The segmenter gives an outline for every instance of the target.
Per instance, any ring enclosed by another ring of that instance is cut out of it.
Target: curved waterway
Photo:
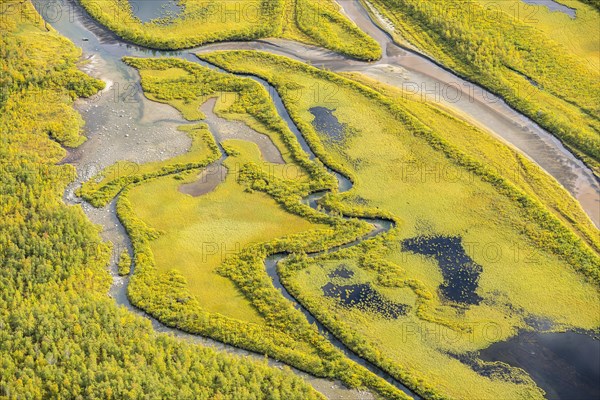
[[[142,95],[137,73],[120,61],[123,56],[147,56],[177,57],[202,64],[192,53],[223,49],[251,49],[267,51],[320,65],[335,71],[357,71],[409,91],[412,86],[416,93],[426,93],[431,85],[461,86],[460,93],[469,95],[459,100],[442,93],[438,100],[463,116],[512,144],[552,175],[577,198],[597,226],[600,215],[600,187],[590,170],[563,147],[557,139],[489,93],[474,85],[459,78],[430,60],[394,44],[389,35],[379,27],[357,0],[340,1],[345,13],[383,46],[385,56],[376,63],[357,62],[323,49],[279,39],[238,43],[213,44],[186,51],[155,51],[124,42],[92,19],[75,2],[62,1],[60,13],[49,14],[47,2],[34,3],[40,12],[55,29],[81,47],[88,62],[81,69],[107,82],[107,88],[93,99],[81,100],[75,104],[87,122],[86,131],[89,140],[79,148],[71,151],[63,162],[69,162],[76,166],[79,178],[65,191],[65,201],[70,204],[82,202],[73,193],[82,182],[118,160],[128,160],[138,163],[168,159],[185,152],[191,143],[176,127],[186,122],[169,106],[151,102]],[[244,350],[167,327],[130,304],[126,294],[127,278],[116,275],[116,261],[110,265],[114,281],[110,293],[117,303],[149,319],[157,332],[166,332],[181,338],[245,356],[262,358]],[[276,254],[266,259],[266,269],[274,284],[339,349],[351,358],[412,396],[417,397],[380,369],[355,355],[341,343],[287,292],[279,280],[277,264],[286,254]],[[81,206],[92,221],[104,227],[103,238],[115,244],[115,259],[121,249],[131,249],[131,245],[123,228],[116,217],[114,201],[102,209],[96,209],[85,203]],[[330,399],[371,398],[369,393],[345,389],[334,383],[294,370]],[[314,154],[291,119],[276,91],[262,79],[254,78],[268,89],[280,115],[287,123],[305,151],[314,159]],[[376,219],[362,219],[374,226],[368,235],[339,247],[351,246],[388,230],[393,226],[391,221]],[[353,184],[345,177],[332,171],[338,178],[340,192],[349,190]],[[313,208],[326,192],[317,192],[302,200]],[[272,365],[282,367],[282,363],[270,361]]]
[[[49,22],[61,32],[90,54],[97,52],[105,59],[117,60],[126,55],[178,57],[197,62],[193,54],[210,51],[244,49],[265,51],[285,56],[336,72],[359,72],[380,81],[441,105],[461,117],[491,133],[526,156],[552,176],[577,199],[594,224],[600,228],[600,182],[583,162],[566,149],[558,139],[531,120],[513,109],[497,96],[478,86],[459,77],[430,58],[395,43],[386,29],[392,29],[383,19],[373,16],[365,8],[360,0],[340,0],[339,4],[344,14],[365,32],[378,42],[383,50],[383,57],[378,61],[369,63],[353,60],[328,50],[283,39],[272,39],[243,42],[216,43],[181,51],[166,51],[152,50],[128,43],[97,23],[70,0],[57,0],[46,2],[39,1],[36,6],[42,15],[50,15]],[[506,174],[513,174],[518,171],[504,171],[505,166],[493,166]],[[63,4],[61,12],[47,4]],[[155,2],[139,2],[142,7]]]
[[[558,139],[531,120],[513,109],[497,96],[478,86],[459,77],[429,58],[396,44],[388,32],[382,28],[389,29],[389,24],[384,20],[367,11],[361,4],[360,0],[340,0],[339,3],[346,15],[381,45],[384,54],[381,60],[373,64],[367,64],[349,61],[344,63],[323,61],[323,65],[335,71],[358,71],[385,83],[395,86],[456,111],[462,117],[492,133],[521,152],[551,175],[576,198],[596,226],[600,228],[600,184],[590,169],[562,145]]]
[[[120,62],[124,55],[141,56],[157,55],[166,56],[179,56],[193,62],[200,62],[197,58],[189,53],[155,52],[134,46],[125,45],[94,22],[78,7],[70,4],[69,13],[63,18],[51,20],[53,27],[84,49],[84,63],[81,67],[84,71],[105,81],[108,87],[101,93],[90,99],[79,100],[75,105],[86,121],[86,135],[89,140],[76,149],[69,149],[67,157],[60,162],[73,164],[77,171],[77,179],[65,190],[64,199],[67,204],[80,204],[91,221],[103,227],[102,238],[114,244],[110,270],[113,280],[109,293],[116,303],[149,320],[156,332],[169,334],[180,339],[207,346],[236,355],[254,358],[259,361],[264,361],[264,355],[251,352],[207,338],[187,333],[167,326],[131,304],[127,296],[128,277],[122,277],[118,275],[116,266],[119,254],[126,249],[131,253],[132,247],[125,230],[115,214],[115,199],[105,207],[97,209],[75,196],[75,191],[83,182],[120,159],[139,163],[169,159],[188,150],[191,143],[184,133],[177,131],[176,127],[186,123],[172,107],[147,100],[142,94],[137,72]],[[318,378],[292,367],[292,371],[301,377],[329,399],[374,399],[373,395],[368,392],[346,388],[341,382]],[[215,100],[210,100],[202,107],[208,118],[209,127],[216,137],[221,151],[220,141],[237,137],[229,134],[233,126],[221,126],[222,120],[212,112]],[[281,155],[267,137],[249,129],[244,134],[260,148],[263,158],[276,163],[283,162]],[[286,364],[270,359],[269,365],[282,369]],[[133,162],[129,168],[121,173],[136,173]],[[220,167],[226,155],[214,164]]]
[[[344,353],[349,358],[398,388],[411,397],[416,399],[421,398],[396,379],[374,364],[360,357],[339,340],[307,309],[292,296],[281,282],[277,269],[278,263],[286,257],[288,253],[278,253],[268,256],[265,261],[266,270],[275,288],[279,290],[285,298],[304,314],[309,323],[316,325],[320,333],[327,338],[333,345]],[[286,121],[303,149],[313,161],[317,157],[293,121],[277,91],[264,80],[251,75],[250,77],[264,86],[270,93],[280,117]],[[318,252],[308,253],[308,257],[315,257],[359,244],[363,241],[389,231],[394,225],[393,221],[380,218],[364,218],[355,218],[368,223],[373,227],[370,232],[350,242]],[[318,209],[319,201],[331,191],[325,190],[312,193],[302,199],[302,202],[314,209]],[[336,177],[338,184],[338,193],[346,192],[352,189],[353,185],[350,179],[336,171],[328,169]]]
[[[336,72],[358,72],[431,102],[435,103],[488,132],[526,156],[552,176],[577,199],[594,224],[600,228],[600,182],[583,162],[569,151],[557,138],[530,119],[510,107],[504,100],[479,86],[460,77],[430,58],[410,49],[398,45],[387,31],[391,28],[389,23],[364,8],[361,0],[338,0],[344,14],[381,45],[384,54],[381,59],[370,63],[353,60],[328,50],[281,39],[273,39],[249,42],[236,42],[211,44],[190,50],[199,53],[220,50],[248,49],[265,51],[285,56]],[[504,173],[514,175],[519,171],[506,171],[504,166],[498,164],[495,168]]]
[[[224,140],[235,139],[248,141],[256,144],[264,161],[274,164],[285,164],[282,154],[269,137],[254,130],[244,123],[240,121],[224,119],[218,116],[215,112],[215,106],[218,100],[214,97],[209,99],[199,107],[205,116],[203,120],[208,126],[211,133],[215,139],[222,155],[220,159],[209,165],[199,174],[197,180],[190,183],[182,184],[179,188],[180,192],[196,197],[211,192],[226,178],[227,170],[223,163],[226,157],[226,153],[221,144]]]

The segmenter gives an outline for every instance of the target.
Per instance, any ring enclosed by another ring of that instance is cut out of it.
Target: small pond
[[[546,7],[552,12],[560,12],[570,16],[572,19],[576,19],[576,10],[553,0],[521,0],[525,3],[531,5],[541,5]]]
[[[397,303],[386,298],[382,295],[368,283],[361,284],[339,285],[330,282],[321,288],[325,296],[337,299],[340,305],[350,308],[354,308],[378,314],[388,319],[396,319],[400,316],[405,315],[409,308],[408,305]]]
[[[439,287],[440,293],[446,300],[464,304],[474,305],[479,304],[482,299],[476,292],[478,287],[479,277],[483,270],[481,266],[473,261],[464,250],[461,237],[453,236],[420,236],[413,238],[407,239],[402,242],[402,251],[407,251],[435,258],[441,270],[444,279],[444,283]]]
[[[133,13],[137,17],[144,23],[157,19],[166,18],[171,18],[175,17],[181,13],[183,7],[178,4],[178,0],[129,0]]]
[[[341,124],[333,113],[335,111],[324,107],[317,106],[309,109],[314,118],[312,122],[313,127],[319,132],[327,136],[327,137],[331,142],[338,143],[343,141],[345,137],[345,127]]]
[[[339,266],[327,276],[331,277],[329,278],[343,278],[348,279],[353,277],[354,276],[354,272],[347,267],[347,266],[343,264]]]

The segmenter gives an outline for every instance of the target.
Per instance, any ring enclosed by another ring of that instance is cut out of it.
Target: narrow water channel
[[[103,227],[102,238],[113,243],[114,248],[110,268],[113,281],[109,293],[116,303],[149,320],[156,332],[168,334],[180,339],[207,346],[239,356],[251,357],[263,362],[264,356],[166,326],[130,303],[127,294],[128,277],[118,276],[116,264],[119,254],[125,249],[132,251],[131,243],[124,228],[116,216],[115,199],[102,209],[95,208],[78,198],[74,193],[81,184],[108,166],[119,160],[132,161],[131,170],[122,173],[135,173],[135,163],[164,160],[186,152],[191,143],[184,133],[177,131],[176,127],[186,123],[175,109],[167,105],[149,101],[142,95],[137,72],[120,61],[123,56],[130,55],[143,57],[152,55],[179,56],[193,62],[200,61],[191,53],[155,52],[134,46],[127,46],[86,16],[82,10],[72,3],[63,3],[71,6],[62,18],[52,19],[52,26],[84,49],[85,64],[81,68],[92,75],[104,80],[108,86],[103,92],[89,99],[81,99],[75,104],[86,122],[86,135],[89,140],[76,149],[70,150],[62,163],[71,162],[77,169],[77,179],[65,190],[64,199],[67,204],[80,204],[90,220]],[[329,399],[373,399],[373,395],[368,392],[346,388],[342,383],[314,377],[292,367],[292,371],[301,377]],[[212,111],[213,101],[209,100],[202,109],[209,117],[209,123],[216,136],[221,152],[225,154],[219,141],[229,138],[227,128],[219,125],[221,121]],[[262,138],[254,138],[266,159],[276,163],[283,162],[280,152],[276,151]],[[269,359],[269,365],[282,369],[287,364]],[[221,165],[225,156],[216,162]],[[247,135],[253,135],[248,128]]]
[[[600,228],[600,183],[586,165],[566,149],[558,139],[535,123],[510,107],[503,100],[484,89],[459,77],[430,59],[411,50],[398,46],[382,27],[386,22],[374,19],[359,0],[340,0],[339,4],[344,14],[378,42],[383,50],[383,59],[370,63],[353,60],[328,50],[283,39],[271,39],[242,42],[215,43],[183,51],[162,51],[148,49],[125,42],[87,16],[73,0],[36,0],[34,4],[42,16],[48,16],[48,22],[89,54],[100,53],[101,57],[118,66],[120,58],[126,55],[143,57],[148,56],[175,57],[196,61],[192,54],[218,50],[248,49],[265,51],[286,56],[337,72],[360,72],[377,80],[416,94],[453,110],[474,124],[483,128],[518,150],[551,175],[577,199],[594,224]],[[144,1],[139,4],[153,3]],[[84,27],[79,30],[76,25]]]

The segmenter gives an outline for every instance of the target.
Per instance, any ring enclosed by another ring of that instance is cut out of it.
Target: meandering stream
[[[120,61],[123,56],[147,56],[177,57],[203,64],[192,53],[222,49],[252,49],[268,51],[326,67],[334,71],[358,71],[382,81],[405,89],[414,87],[415,93],[423,93],[438,85],[460,89],[461,99],[440,93],[438,101],[516,147],[552,175],[579,200],[582,206],[596,225],[600,225],[600,186],[589,169],[579,160],[566,150],[558,140],[531,121],[510,108],[504,102],[480,88],[457,77],[428,59],[397,46],[375,22],[357,0],[339,2],[345,13],[383,46],[385,56],[376,63],[366,63],[350,60],[327,50],[279,39],[239,43],[212,44],[187,51],[155,51],[126,43],[91,19],[77,4],[65,0],[63,15],[47,20],[53,27],[83,49],[90,62],[82,67],[89,73],[107,81],[107,90],[91,99],[78,101],[77,105],[86,121],[88,142],[71,152],[64,161],[75,164],[79,177],[65,192],[65,201],[70,204],[82,202],[73,194],[76,187],[96,173],[118,160],[129,160],[137,163],[168,159],[186,151],[191,142],[175,128],[185,122],[171,107],[149,101],[142,96],[137,73]],[[167,332],[181,338],[241,355],[255,356],[249,352],[167,327],[131,305],[126,294],[127,278],[117,276],[114,261],[110,269],[114,279],[110,293],[117,303],[149,319],[157,332]],[[340,342],[288,293],[279,280],[276,263],[286,255],[278,254],[266,258],[266,269],[275,286],[306,315],[335,346],[354,360],[414,397],[413,393],[377,367],[355,355]],[[101,210],[84,203],[82,207],[92,221],[104,227],[103,238],[114,243],[116,249],[131,248],[127,235],[116,217],[114,201]],[[370,398],[370,394],[342,388],[326,380],[315,378],[295,370],[317,389],[330,398]],[[314,159],[314,154],[291,119],[276,91],[264,80],[253,78],[267,88],[280,115],[287,123],[305,151]],[[392,227],[390,220],[364,219],[375,227],[368,235],[343,246],[350,246],[386,231]],[[345,177],[335,172],[341,192],[349,190],[353,184]],[[326,191],[305,197],[304,202],[314,208]],[[46,17],[45,2],[35,4],[38,11]],[[272,366],[284,365],[271,360]]]

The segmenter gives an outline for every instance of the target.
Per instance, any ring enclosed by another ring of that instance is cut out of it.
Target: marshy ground
[[[264,21],[239,34],[221,26],[222,37],[209,37],[209,29],[192,24],[202,5],[190,0],[183,10],[148,9],[141,21],[125,9],[130,24],[115,24],[105,18],[109,10],[123,11],[124,3],[111,1],[106,9],[91,10],[88,0],[81,2],[99,20],[125,38],[156,47],[182,48],[213,41],[278,36],[263,42],[215,44],[191,52],[152,54],[141,48],[122,46],[118,39],[103,43],[85,25],[61,26],[68,37],[86,36],[86,53],[98,52],[83,69],[109,83],[101,95],[75,104],[86,120],[87,143],[70,151],[62,162],[76,165],[80,177],[64,196],[70,201],[79,201],[74,192],[89,202],[83,205],[91,220],[104,226],[104,238],[131,252],[135,266],[129,278],[114,278],[122,297],[128,285],[130,302],[173,330],[190,332],[275,358],[309,373],[364,388],[384,396],[402,398],[405,384],[410,395],[483,398],[544,396],[566,397],[571,389],[567,383],[553,388],[544,369],[519,355],[519,331],[566,336],[568,331],[594,332],[600,324],[598,301],[599,243],[597,225],[598,183],[590,170],[537,124],[500,102],[484,102],[484,89],[457,102],[423,96],[423,85],[464,81],[429,60],[395,45],[390,37],[374,27],[367,10],[399,29],[398,15],[384,0],[364,9],[358,2],[342,2],[340,10],[326,11],[331,25],[324,28],[326,39],[308,25],[279,22],[263,33]],[[537,97],[593,129],[598,122],[587,112],[592,89],[556,96],[543,73],[525,74],[499,68],[515,84],[524,80],[543,92]],[[595,169],[587,130],[567,140],[568,147]],[[372,394],[326,387],[325,380],[316,383],[327,396],[362,398]],[[369,60],[374,42],[384,46],[382,60],[370,65],[332,52]],[[580,34],[570,33],[577,43],[571,54],[581,61],[590,58]],[[425,50],[451,64],[439,43],[428,42]],[[288,254],[267,273],[264,262],[272,254]],[[293,303],[274,287],[271,274],[277,274]],[[559,16],[542,13],[544,33]],[[574,363],[556,351],[549,363]],[[553,346],[536,339],[530,348],[545,351]],[[574,364],[572,378],[589,380],[580,367]],[[548,129],[568,122],[551,121],[535,119]],[[374,231],[367,218],[389,222]],[[310,2],[282,2],[297,11]],[[597,352],[597,341],[583,340],[586,349]],[[146,22],[164,11],[165,21]],[[354,49],[362,43],[370,44],[359,55]],[[401,26],[410,38],[415,26]],[[503,362],[501,369],[492,369],[493,360]],[[592,15],[585,5],[578,16]],[[353,351],[357,364],[343,353]],[[319,329],[308,322],[320,321]]]

